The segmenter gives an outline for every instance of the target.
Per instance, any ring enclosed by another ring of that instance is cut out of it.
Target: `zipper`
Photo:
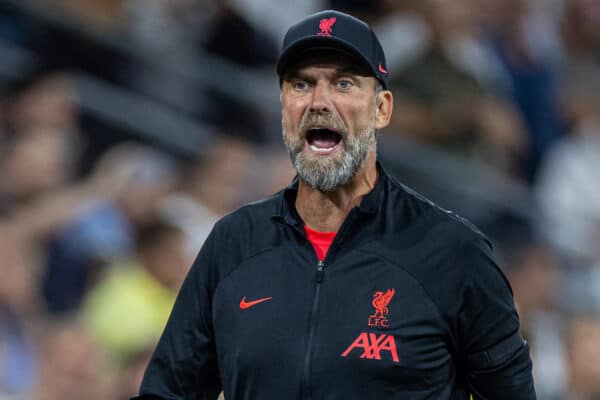
[[[304,400],[311,400],[310,390],[311,382],[310,378],[312,349],[315,335],[315,328],[317,320],[317,313],[319,302],[321,288],[324,277],[325,260],[331,259],[332,250],[337,246],[341,245],[341,239],[348,228],[353,222],[356,212],[354,208],[348,215],[339,230],[331,245],[329,250],[324,260],[318,260],[315,278],[315,288],[309,321],[307,342],[304,357],[304,361],[301,385],[301,398]],[[306,234],[304,230],[297,225],[282,218],[281,222],[289,226],[306,239]],[[307,239],[307,245],[315,255],[315,253]]]
[[[319,260],[317,264],[316,279],[316,286],[313,299],[313,303],[311,311],[310,324],[306,348],[305,352],[303,374],[302,387],[303,399],[308,400],[311,398],[310,393],[310,379],[311,359],[313,342],[315,331],[316,320],[317,318],[316,314],[318,307],[320,290],[322,285],[324,269],[325,264],[323,260]]]
[[[317,266],[316,283],[322,283],[324,270],[324,261],[320,260],[319,259]]]

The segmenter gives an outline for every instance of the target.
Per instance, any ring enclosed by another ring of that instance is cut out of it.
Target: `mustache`
[[[305,137],[307,133],[310,129],[317,128],[326,129],[334,131],[341,135],[344,139],[346,136],[347,129],[343,121],[338,117],[330,113],[312,112],[307,112],[303,117],[300,123],[299,129],[302,136]]]

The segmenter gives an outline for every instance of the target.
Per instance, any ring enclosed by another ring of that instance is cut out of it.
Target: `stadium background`
[[[372,23],[386,50],[396,109],[392,125],[381,133],[379,151],[390,172],[443,206],[457,211],[481,227],[493,240],[500,265],[512,283],[524,333],[531,346],[539,399],[600,399],[600,11],[599,0],[304,0],[0,0],[0,399],[122,399],[136,392],[148,356],[161,330],[179,284],[214,220],[244,203],[270,194],[290,181],[293,172],[280,140],[279,88],[274,68],[280,41],[287,27],[304,15],[326,7],[349,11]]]

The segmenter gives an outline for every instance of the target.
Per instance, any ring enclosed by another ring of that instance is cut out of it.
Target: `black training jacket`
[[[138,399],[192,400],[216,399],[222,389],[227,400],[309,400],[390,399],[413,400],[467,400],[472,392],[474,399],[530,400],[535,398],[528,347],[519,335],[519,322],[509,284],[493,260],[489,243],[470,223],[442,209],[391,178],[378,165],[380,176],[375,188],[348,215],[323,262],[318,261],[294,206],[298,182],[268,199],[245,206],[217,222],[185,280],[165,330],[146,371]]]

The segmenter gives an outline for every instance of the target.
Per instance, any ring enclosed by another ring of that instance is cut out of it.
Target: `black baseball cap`
[[[340,50],[356,57],[365,64],[386,90],[388,76],[385,56],[381,45],[375,34],[367,23],[348,14],[333,10],[325,10],[308,16],[290,28],[284,37],[282,49],[277,65],[277,72],[281,81],[289,64],[298,60],[301,55],[312,50]]]

